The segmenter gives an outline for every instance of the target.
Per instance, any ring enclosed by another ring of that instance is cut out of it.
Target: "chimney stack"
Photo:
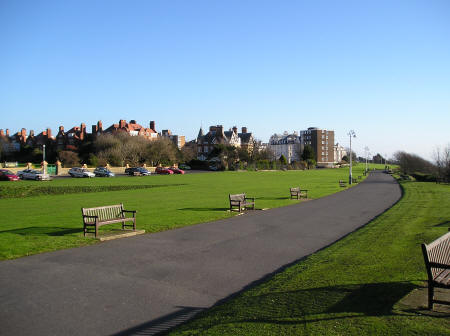
[[[6,129],[6,136],[9,137],[10,136],[9,129]]]
[[[103,130],[102,125],[102,121],[98,121],[97,126],[98,127],[97,130],[101,132]]]
[[[59,126],[59,132],[62,133],[64,132],[64,126]]]
[[[150,121],[150,129],[151,129],[156,132],[155,125],[155,121]]]
[[[47,128],[47,138],[51,138],[51,129],[49,128]]]
[[[26,130],[27,129],[23,128],[21,130],[21,136],[26,137]]]
[[[242,132],[243,134],[247,133],[247,127],[242,127]]]
[[[126,120],[120,120],[119,124],[119,128],[125,128],[126,126]]]
[[[30,130],[29,135],[29,137],[33,137],[34,135],[34,130]]]
[[[0,129],[0,137],[2,137],[6,134],[4,134],[4,130],[2,129]]]
[[[233,131],[236,135],[237,133],[237,128],[235,125],[233,128]]]

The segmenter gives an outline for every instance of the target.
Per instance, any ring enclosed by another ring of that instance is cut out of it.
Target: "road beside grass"
[[[124,335],[142,334],[149,335],[185,321],[196,313],[247,288],[257,281],[264,281],[287,266],[329,245],[362,226],[394,204],[401,197],[400,188],[390,175],[374,173],[357,186],[322,198],[268,210],[251,212],[244,215],[157,233],[116,240],[76,249],[69,249],[0,262],[0,317],[1,333],[10,335],[29,334],[56,335]],[[269,322],[266,309],[276,312],[279,308],[277,297],[273,297],[273,305],[269,306],[271,301],[251,302],[221,313],[213,318],[218,328],[209,320],[195,329],[200,334],[223,333],[222,328],[235,335],[241,327],[233,328],[234,323],[242,323],[243,331],[252,333],[254,327],[246,329],[247,321],[226,319],[239,311],[261,318],[256,324]],[[330,270],[325,260],[319,263],[326,270],[332,281],[338,281],[341,274]],[[275,187],[272,193],[265,192],[268,202],[278,198]],[[287,175],[273,175],[281,183]],[[329,296],[325,291],[322,301],[327,302]],[[336,290],[332,282],[326,286],[332,287],[331,293]],[[256,335],[264,330],[256,327]],[[290,292],[282,300],[289,300]],[[233,178],[239,179],[239,174],[233,174]],[[273,187],[273,180],[266,183]]]
[[[418,182],[401,182],[404,193],[403,197],[396,205],[364,227],[329,247],[310,256],[306,259],[277,274],[258,286],[242,293],[237,297],[200,314],[195,320],[174,330],[170,335],[380,335],[450,335],[450,314],[444,308],[444,313],[430,313],[426,308],[426,273],[420,246],[421,242],[429,242],[446,233],[450,224],[450,186]],[[417,306],[407,305],[413,295],[421,303]]]

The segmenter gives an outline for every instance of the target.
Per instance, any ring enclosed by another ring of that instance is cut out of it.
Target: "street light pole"
[[[367,146],[363,149],[365,149],[366,155],[366,161],[365,170],[365,174],[367,174],[368,168],[368,160],[369,152],[369,148]]]
[[[46,173],[45,168],[45,147],[46,147],[44,143],[43,148],[43,161],[42,166],[44,175]]]
[[[353,184],[352,183],[352,150],[351,143],[352,137],[355,138],[356,136],[354,130],[350,130],[348,134],[347,134],[350,138],[350,161],[349,178],[349,185]]]

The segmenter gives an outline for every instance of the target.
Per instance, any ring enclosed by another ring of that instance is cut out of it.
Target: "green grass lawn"
[[[409,294],[408,298],[420,292],[414,290],[423,286],[426,275],[420,243],[429,242],[445,233],[450,225],[450,186],[431,183],[401,182],[405,194],[397,204],[369,224],[329,247],[284,270],[263,283],[239,294],[234,298],[199,315],[196,319],[175,329],[170,335],[397,335],[450,335],[450,314],[431,316],[425,309],[408,307],[403,298]],[[426,291],[422,300],[426,302]]]
[[[348,168],[340,169],[324,169],[303,171],[229,172],[163,176],[102,178],[88,179],[62,179],[45,182],[28,181],[12,182],[0,182],[0,212],[2,217],[0,231],[0,259],[10,259],[43,252],[97,243],[96,239],[83,237],[82,228],[81,208],[123,203],[126,209],[137,210],[137,227],[150,233],[229,217],[236,215],[228,212],[228,194],[245,192],[249,197],[256,197],[256,208],[272,208],[292,204],[299,201],[289,199],[289,187],[299,186],[303,189],[309,189],[308,198],[317,198],[337,192],[341,190],[338,184],[339,179],[348,180]],[[360,164],[354,167],[354,177],[361,175],[365,165]],[[121,224],[100,227],[102,231],[109,230]]]

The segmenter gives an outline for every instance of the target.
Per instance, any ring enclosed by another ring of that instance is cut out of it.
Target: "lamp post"
[[[370,149],[366,146],[364,149],[366,153],[366,161],[365,170],[365,174],[367,174],[368,168],[368,156],[370,155],[369,150]]]
[[[44,143],[43,146],[43,161],[42,165],[44,175],[46,173],[45,168],[45,147],[46,147]]]
[[[349,185],[353,184],[352,183],[352,149],[351,145],[352,141],[351,141],[353,136],[354,139],[356,136],[354,130],[350,130],[348,134],[347,134],[350,138],[350,154],[349,152],[350,157],[350,161],[349,178]]]

